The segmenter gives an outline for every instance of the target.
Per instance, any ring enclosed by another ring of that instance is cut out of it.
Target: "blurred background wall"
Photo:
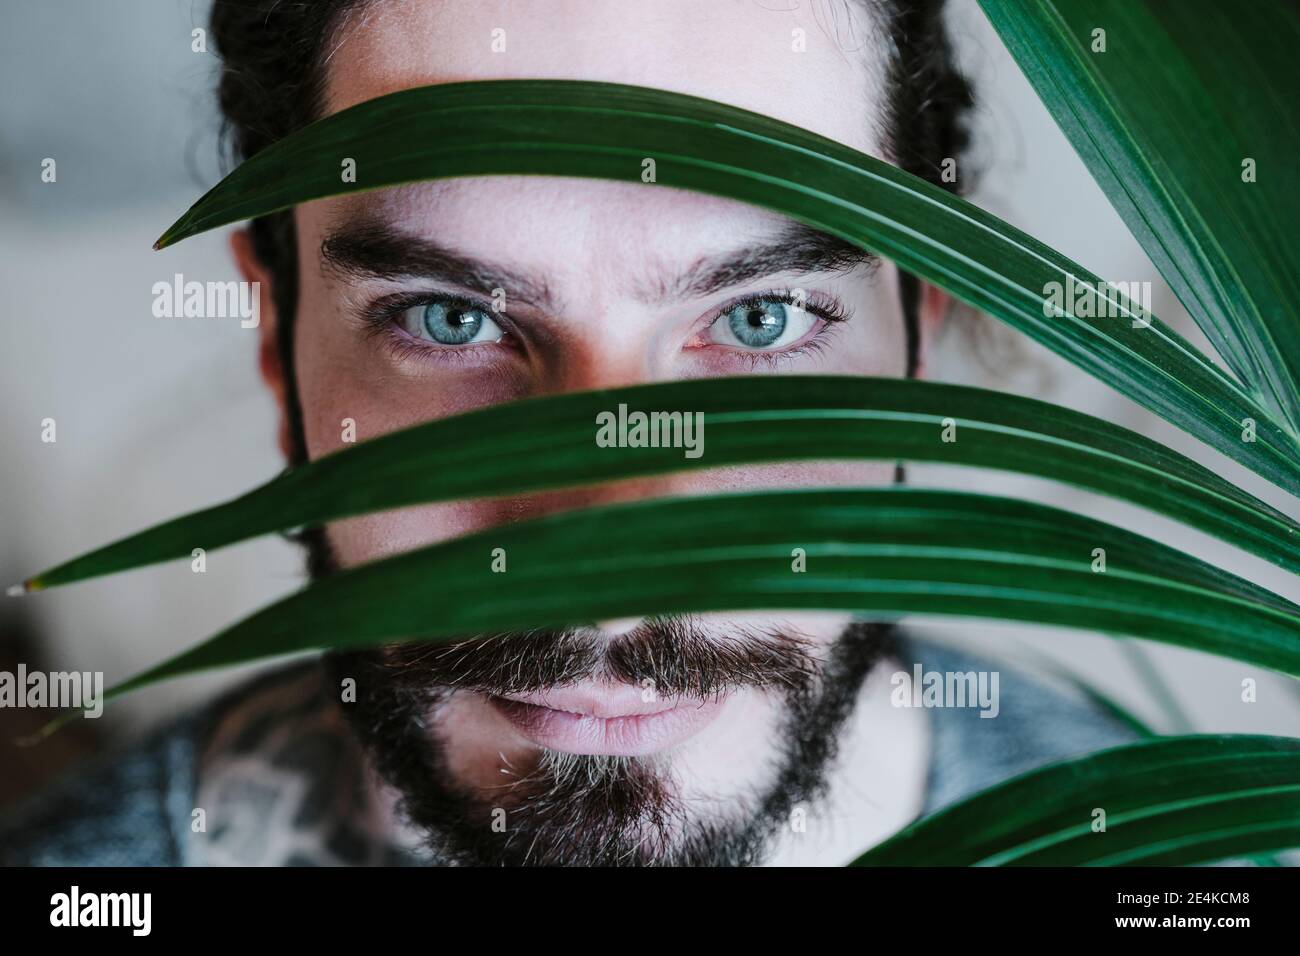
[[[220,176],[214,55],[192,52],[192,29],[207,25],[204,0],[46,0],[6,6],[0,18],[0,264],[4,292],[0,347],[0,585],[161,519],[230,497],[270,477],[280,468],[271,403],[255,374],[255,333],[232,321],[156,319],[151,315],[152,285],[180,273],[205,280],[236,279],[223,230],[153,253],[156,235]],[[0,668],[101,670],[110,684],[178,651],[301,584],[297,552],[276,538],[209,554],[207,574],[195,575],[184,560],[0,604]],[[1154,312],[1204,348],[1204,341],[1086,172],[970,0],[951,0],[951,23],[980,98],[974,163],[981,175],[973,199],[1109,279],[1154,281]],[[1291,684],[1250,666],[1177,649],[1040,627],[926,619],[913,622],[926,637],[970,646],[1027,668],[1043,657],[1064,663],[1164,730],[1300,732],[1300,700]],[[1007,336],[987,320],[964,314],[946,334],[932,376],[1042,397],[1137,429],[1171,444],[1294,515],[1297,503],[1031,343]],[[34,727],[32,714],[0,710],[0,804],[76,756],[131,737],[249,672],[244,668],[168,683],[113,703],[101,721],[76,721],[73,730],[37,748],[14,748],[11,738]],[[1076,509],[1162,539],[1297,599],[1296,584],[1270,565],[1140,510],[1045,481],[958,469],[912,466],[913,482],[1028,496]],[[1239,689],[1245,676],[1259,679],[1259,702],[1242,704]],[[40,181],[44,158],[57,161],[57,183]],[[44,418],[57,421],[57,443],[40,441]],[[1162,674],[1166,688],[1152,687],[1146,669]]]

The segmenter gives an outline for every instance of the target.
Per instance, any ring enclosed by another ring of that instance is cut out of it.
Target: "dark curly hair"
[[[218,96],[233,160],[242,161],[317,118],[321,114],[326,46],[348,19],[379,0],[213,0],[209,33],[222,61]],[[950,191],[961,192],[963,163],[957,162],[957,178],[949,183],[942,176],[944,158],[960,159],[968,144],[967,116],[974,103],[970,85],[958,68],[943,20],[944,0],[854,0],[865,4],[883,29],[889,53],[887,111],[881,123],[888,157],[902,168]],[[286,407],[292,439],[291,459],[295,464],[306,459],[292,356],[298,289],[296,238],[293,215],[286,211],[255,218],[249,226],[254,253],[271,276],[280,352],[286,380]],[[908,338],[908,375],[914,373],[919,353],[919,280],[906,273],[901,273],[901,297]]]

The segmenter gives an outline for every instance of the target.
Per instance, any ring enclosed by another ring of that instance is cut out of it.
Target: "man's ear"
[[[270,274],[254,253],[252,238],[247,229],[239,229],[232,234],[230,244],[237,266],[245,281],[258,284],[259,317],[258,332],[259,336],[258,357],[260,374],[276,400],[278,411],[277,433],[280,448],[287,461],[291,456],[291,448],[287,407],[287,381],[277,342],[279,316],[275,313],[272,280]]]
[[[926,378],[928,358],[942,329],[953,304],[951,296],[943,289],[921,281],[921,296],[919,308],[919,330],[920,344],[915,378]]]

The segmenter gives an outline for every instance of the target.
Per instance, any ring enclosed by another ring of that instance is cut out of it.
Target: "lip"
[[[641,756],[666,750],[693,736],[716,717],[723,701],[694,699],[643,699],[643,689],[626,684],[585,684],[553,689],[535,693],[488,697],[495,708],[525,737],[542,748],[576,754],[624,756]]]

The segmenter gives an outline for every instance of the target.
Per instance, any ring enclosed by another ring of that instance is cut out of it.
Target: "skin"
[[[771,373],[905,375],[905,339],[895,266],[884,262],[831,271],[773,273],[702,296],[672,294],[675,280],[717,256],[778,239],[791,223],[771,213],[731,201],[649,185],[546,178],[497,177],[426,183],[312,202],[296,209],[301,283],[295,358],[309,456],[316,457],[341,447],[344,418],[356,421],[357,440],[486,405],[561,392],[708,376]],[[632,4],[513,0],[509,2],[374,4],[342,25],[332,45],[325,88],[326,114],[402,88],[443,82],[524,77],[589,79],[659,87],[726,102],[786,120],[885,159],[875,119],[882,116],[882,46],[866,13],[843,4],[799,3],[790,11],[746,0],[669,0]],[[343,566],[553,511],[648,497],[778,487],[886,484],[892,480],[892,463],[825,463],[715,469],[500,500],[442,504],[353,519],[330,526],[329,539]],[[846,734],[826,805],[811,811],[807,835],[780,839],[771,861],[837,863],[903,825],[920,807],[927,745],[923,712],[888,707],[888,682],[879,670],[865,686]],[[503,281],[502,340],[450,349],[418,340],[419,320],[376,335],[362,312],[387,295],[469,292],[450,281],[360,276],[321,259],[322,242],[358,223],[376,224],[493,264],[491,269],[547,287],[550,302],[532,303],[519,282]],[[668,755],[686,801],[701,812],[762,786],[770,773],[779,704],[769,692],[740,691],[725,699],[717,719]],[[439,712],[430,732],[441,736],[458,780],[483,789],[498,785],[503,763],[526,764],[537,750],[479,695],[461,691]],[[740,296],[800,288],[813,300],[838,302],[847,319],[829,324],[815,318],[790,354],[761,354],[727,342],[719,314]],[[735,614],[710,616],[709,629],[722,637],[740,626],[782,626],[824,650],[849,621],[843,614]],[[240,232],[232,244],[245,278],[262,282],[261,371],[283,409],[285,380],[275,351],[270,279]],[[930,289],[923,300],[923,349],[945,305]],[[507,51],[491,52],[492,30],[506,30]],[[628,630],[635,620],[603,623],[610,636]],[[806,34],[806,50],[792,52],[793,30]],[[838,34],[823,29],[830,9],[837,11]],[[797,353],[824,323],[816,347]]]

